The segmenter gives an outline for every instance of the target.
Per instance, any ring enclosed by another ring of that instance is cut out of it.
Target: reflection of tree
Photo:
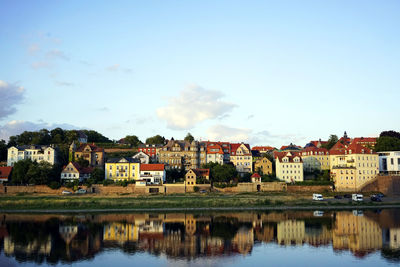
[[[228,217],[215,217],[210,226],[210,232],[211,236],[215,237],[219,237],[225,240],[232,240],[236,234],[239,228],[238,222],[236,218]]]
[[[400,250],[394,250],[387,248],[383,248],[381,251],[381,255],[386,259],[392,262],[396,262],[396,263],[400,262]]]

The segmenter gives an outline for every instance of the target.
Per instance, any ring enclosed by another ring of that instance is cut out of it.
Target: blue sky
[[[27,130],[58,127],[94,129],[115,140],[134,133],[142,139],[157,134],[181,139],[190,131],[197,139],[208,140],[246,141],[253,145],[271,145],[278,146],[292,142],[302,145],[312,139],[327,139],[330,134],[342,135],[345,130],[352,136],[376,136],[383,130],[400,130],[399,101],[400,91],[400,1],[363,1],[90,1],[0,1],[0,121],[0,139]]]

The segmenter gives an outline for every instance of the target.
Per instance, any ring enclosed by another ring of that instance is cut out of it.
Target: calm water
[[[153,213],[58,215],[38,215],[0,214],[0,266],[72,265],[83,266],[251,266],[360,266],[392,266],[400,264],[400,208],[395,210],[314,211],[262,212],[175,213]]]

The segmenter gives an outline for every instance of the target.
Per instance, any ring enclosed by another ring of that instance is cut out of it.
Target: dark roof
[[[209,169],[191,169],[196,175],[197,176],[209,176]]]
[[[79,171],[77,172],[85,174],[87,173],[91,173],[93,170],[93,168],[91,167],[82,167],[76,162],[69,162]],[[63,169],[64,170],[68,165],[66,166],[64,166]]]
[[[261,154],[259,150],[251,150],[252,156],[255,157],[261,157]]]
[[[92,151],[95,152],[104,152],[104,149],[96,146],[95,144],[81,144],[77,149],[76,151],[79,152],[84,152],[84,150],[88,145]]]
[[[117,163],[121,161],[123,159],[124,159],[129,163],[140,163],[140,160],[129,157],[122,157],[118,158],[111,158],[107,160],[107,163]]]

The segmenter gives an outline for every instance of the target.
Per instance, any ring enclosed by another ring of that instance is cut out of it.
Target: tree
[[[91,179],[93,183],[102,183],[105,178],[105,171],[103,169],[99,168],[95,168],[91,174],[90,181]]]
[[[231,164],[227,164],[221,165],[217,163],[213,162],[202,165],[204,166],[201,168],[210,169],[210,181],[213,182],[223,182],[228,183],[237,177],[237,171],[235,167]]]
[[[381,132],[380,137],[384,137],[384,136],[397,138],[400,139],[400,133],[392,130],[388,131],[385,131]]]
[[[136,135],[128,135],[124,138],[127,143],[128,143],[133,147],[137,147],[142,143]]]
[[[164,144],[165,140],[165,138],[160,135],[155,135],[155,136],[147,138],[146,140],[146,144]]]
[[[11,179],[11,183],[14,184],[26,184],[28,183],[27,174],[28,171],[32,162],[30,159],[25,159],[19,161],[14,164]]]
[[[338,142],[338,138],[337,135],[335,135],[331,134],[328,140],[328,143],[327,144],[323,144],[322,147],[327,149],[329,150]]]
[[[6,140],[0,140],[0,161],[6,161],[7,159],[7,145],[5,141]]]
[[[395,137],[386,136],[382,136],[378,138],[377,137],[377,142],[375,146],[375,151],[379,152],[380,151],[399,151],[400,149],[400,139]]]
[[[190,142],[191,143],[194,139],[194,137],[190,134],[192,133],[187,133],[186,138],[185,136],[184,141]]]
[[[79,165],[81,167],[85,168],[89,166],[89,161],[81,157],[79,157],[76,161]]]

